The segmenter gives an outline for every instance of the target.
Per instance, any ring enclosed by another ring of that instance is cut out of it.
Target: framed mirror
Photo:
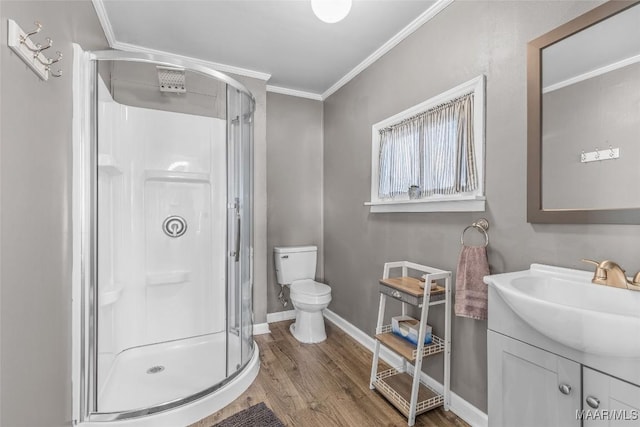
[[[528,182],[527,207],[528,223],[585,223],[640,224],[640,86],[640,0],[628,1],[614,1],[607,2],[530,42],[527,51],[528,143]]]

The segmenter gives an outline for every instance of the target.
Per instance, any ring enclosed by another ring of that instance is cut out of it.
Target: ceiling
[[[218,70],[266,79],[271,90],[322,99],[332,93],[449,4],[453,0],[354,0],[350,13],[343,21],[333,24],[323,23],[313,14],[309,0],[232,0],[93,0],[102,24],[112,47],[128,50],[143,46],[148,51],[176,54],[215,63]]]

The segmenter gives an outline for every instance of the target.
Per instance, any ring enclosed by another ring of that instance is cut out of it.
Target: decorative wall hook
[[[47,41],[47,44],[43,46],[43,45],[39,44],[35,45],[40,48],[39,49],[40,52],[50,48],[53,44],[53,40],[51,38],[47,37],[45,40]]]
[[[34,35],[40,32],[42,28],[42,25],[37,21],[35,21],[34,24],[36,28],[35,29],[20,36],[20,42],[24,42],[33,35]]]
[[[56,52],[57,56],[56,58],[44,58],[48,60],[46,62],[42,60],[40,56],[36,57],[36,58],[42,65],[49,66],[61,60],[63,56],[61,52],[59,51]]]
[[[43,80],[48,80],[49,76],[58,77],[62,76],[62,71],[58,69],[55,73],[51,69],[51,65],[60,61],[63,56],[61,52],[57,52],[57,57],[53,58],[49,58],[42,53],[53,46],[53,40],[48,37],[45,39],[46,43],[44,45],[33,41],[31,37],[41,31],[43,27],[38,21],[34,22],[36,28],[26,33],[14,20],[8,19],[8,46]]]
[[[46,69],[48,74],[54,77],[58,78],[62,76],[62,70],[59,69],[56,71],[55,72],[51,70],[50,66],[47,66]]]

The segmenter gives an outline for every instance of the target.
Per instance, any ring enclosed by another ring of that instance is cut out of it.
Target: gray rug
[[[284,425],[272,411],[263,402],[258,404],[254,405],[231,416],[211,427],[284,427]]]

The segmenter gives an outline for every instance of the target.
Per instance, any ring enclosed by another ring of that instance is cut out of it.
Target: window
[[[372,168],[371,201],[365,204],[371,206],[371,212],[480,211],[484,211],[484,75],[470,81],[374,125],[372,129]]]

